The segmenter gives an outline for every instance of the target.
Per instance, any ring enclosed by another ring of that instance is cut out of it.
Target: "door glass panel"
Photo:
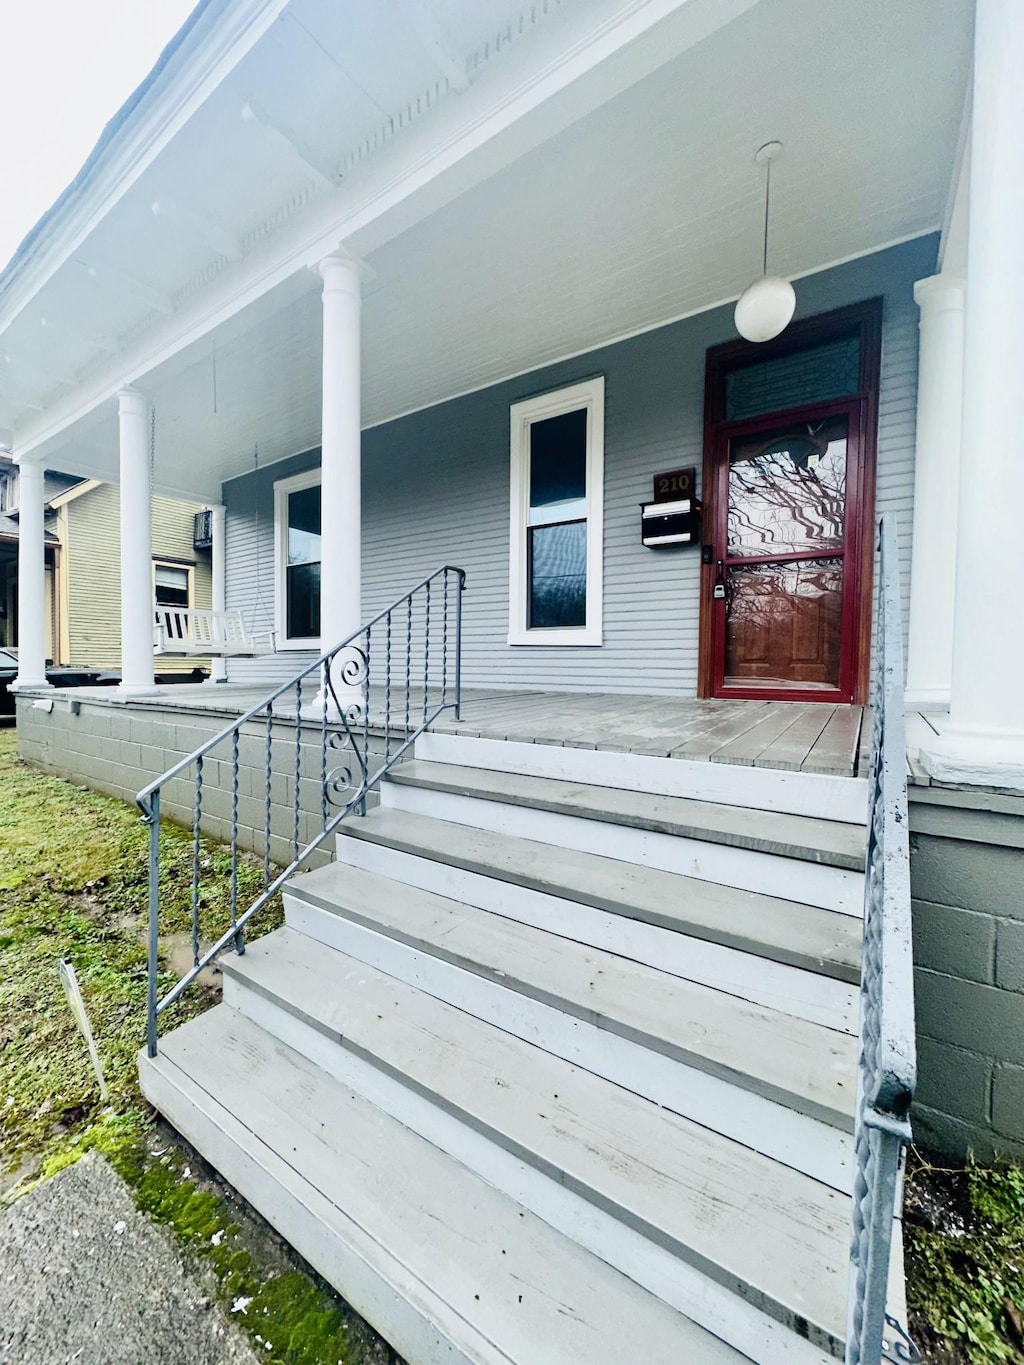
[[[728,553],[730,557],[760,557],[803,551],[814,553],[842,548],[845,528],[844,508],[846,485],[848,418],[843,415],[818,422],[771,430],[733,440],[730,444],[729,476]]]
[[[839,687],[843,567],[842,558],[826,558],[783,563],[732,565],[726,571],[726,644],[725,681],[727,685],[786,687]]]
[[[854,335],[732,370],[725,377],[725,421],[733,421],[843,397],[857,392],[860,387],[860,338]]]
[[[531,528],[528,532],[528,569],[529,575],[528,628],[582,627],[586,625],[586,520]]]
[[[530,423],[529,525],[566,521],[586,513],[587,408]]]

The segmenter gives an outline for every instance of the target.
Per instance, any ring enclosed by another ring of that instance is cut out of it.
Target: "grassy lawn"
[[[240,1300],[248,1302],[234,1316],[245,1328],[260,1359],[290,1365],[357,1365],[396,1359],[353,1312],[297,1260],[158,1120],[137,1087],[136,1053],[144,1037],[146,962],[145,940],[148,834],[135,808],[67,782],[36,773],[16,760],[14,730],[0,730],[0,1084],[0,1193],[8,1201],[94,1147],[103,1152],[133,1188],[139,1206],[171,1227],[228,1312]],[[167,824],[162,832],[162,933],[170,940],[187,933],[192,864],[191,836]],[[110,1091],[109,1105],[101,1103],[84,1044],[66,1003],[56,967],[65,956],[73,962],[87,1007]],[[228,924],[226,876],[203,908],[203,927],[210,933]],[[216,1002],[220,992],[209,988],[188,992],[171,1022],[179,1022]],[[262,888],[262,867],[253,860],[240,873],[240,896]],[[211,842],[202,848],[203,863],[212,871],[229,868],[228,854]],[[176,980],[169,970],[162,975],[161,993]],[[269,909],[262,930],[276,922]]]

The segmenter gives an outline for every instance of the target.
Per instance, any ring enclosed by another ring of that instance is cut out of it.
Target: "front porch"
[[[851,778],[861,775],[870,742],[869,711],[865,707],[792,702],[679,698],[651,695],[467,688],[463,691],[461,721],[444,712],[430,727],[433,732],[461,737],[596,750]],[[23,694],[19,715],[22,756],[45,766],[60,762],[64,776],[89,779],[92,765],[77,763],[78,756],[119,765],[123,756],[141,762],[134,772],[135,790],[121,790],[126,799],[172,764],[152,753],[153,768],[140,751],[117,748],[123,742],[159,751],[170,761],[195,729],[195,746],[264,701],[274,683],[253,681],[242,684],[183,684],[149,697],[123,697],[106,687]],[[383,687],[371,687],[369,729],[375,733],[405,734],[405,692],[393,688],[388,718]],[[285,696],[276,710],[281,717],[294,717],[294,700]],[[95,740],[110,738],[109,752],[99,754]],[[420,690],[410,704],[422,712],[423,696]],[[319,730],[320,717],[309,715],[309,727]],[[75,740],[76,733],[90,740],[83,749]],[[430,710],[439,698],[429,694]]]

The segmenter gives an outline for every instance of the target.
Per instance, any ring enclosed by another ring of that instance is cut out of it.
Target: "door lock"
[[[719,559],[716,565],[716,580],[714,585],[713,594],[714,600],[724,600],[726,596],[726,592],[723,569],[724,569],[723,561]]]

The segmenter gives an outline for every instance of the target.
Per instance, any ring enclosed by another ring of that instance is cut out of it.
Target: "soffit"
[[[734,297],[759,271],[763,183],[752,163],[753,149],[768,137],[781,137],[787,149],[774,171],[771,269],[794,276],[940,226],[949,188],[970,54],[970,11],[960,0],[832,0],[762,0],[732,24],[426,219],[367,254],[377,277],[367,292],[364,327],[364,414],[370,424]],[[212,493],[212,485],[250,468],[256,443],[266,461],[316,443],[319,435],[320,343],[318,280],[302,272],[149,376],[158,414],[157,473],[167,491]],[[74,468],[103,478],[116,472],[116,419],[107,409],[77,424]],[[267,89],[260,96],[269,103],[282,94]],[[240,116],[231,136],[248,131]]]

